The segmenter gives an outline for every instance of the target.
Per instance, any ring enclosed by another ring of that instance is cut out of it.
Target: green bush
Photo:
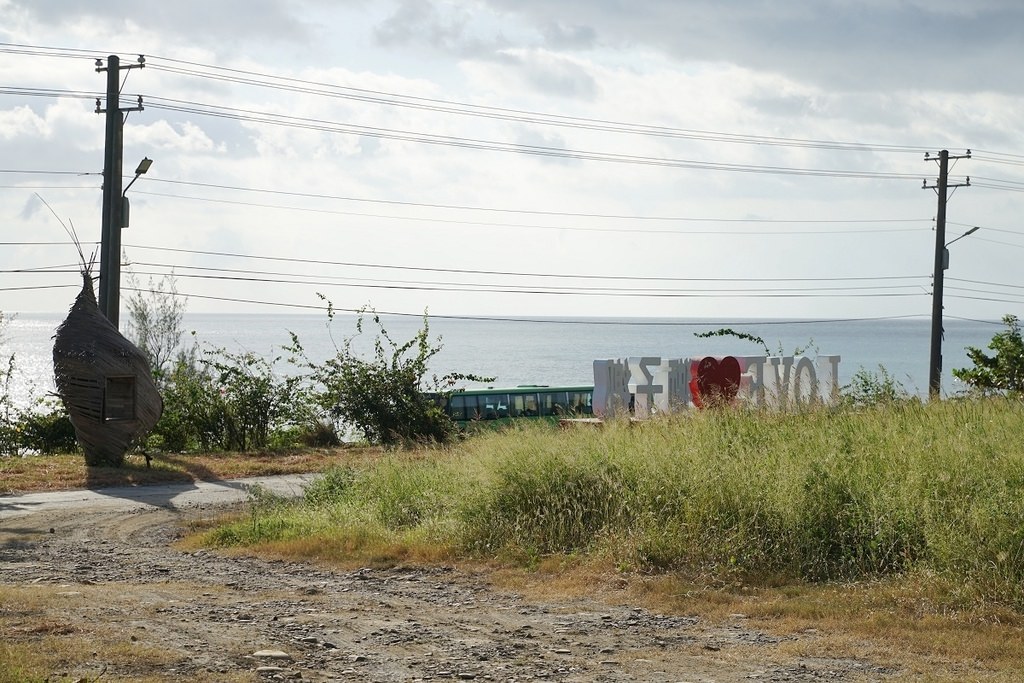
[[[356,477],[355,471],[350,467],[334,467],[323,473],[304,488],[304,501],[314,506],[327,505],[334,505],[340,503],[351,494]]]
[[[205,350],[196,362],[180,360],[166,379],[163,395],[164,412],[154,431],[156,439],[150,442],[158,447],[177,452],[193,449],[209,451],[265,449],[271,445],[274,437],[308,421],[303,416],[309,414],[307,395],[299,377],[280,377],[274,372],[273,362],[250,352],[234,354],[223,349]],[[295,440],[287,438],[285,445],[291,446]]]
[[[1007,329],[994,335],[987,348],[996,352],[992,357],[975,347],[967,347],[968,358],[974,363],[974,368],[953,369],[954,376],[982,393],[1005,393],[1012,396],[1020,396],[1024,390],[1024,343],[1018,318],[1012,315],[1007,315],[1002,319]]]
[[[19,416],[16,429],[17,433],[17,444],[20,449],[47,455],[59,453],[72,453],[78,451],[78,446],[74,428],[68,415],[62,404],[52,401],[42,401],[36,410],[22,412]]]
[[[627,474],[613,462],[602,457],[557,450],[523,451],[517,449],[498,464],[492,480],[477,493],[475,503],[463,508],[467,544],[478,552],[493,553],[506,546],[534,555],[576,551],[590,547],[606,528],[620,528],[628,524],[631,514],[632,485]]]
[[[446,415],[432,395],[443,395],[451,391],[457,381],[490,381],[494,379],[456,373],[428,378],[428,362],[442,349],[441,344],[430,341],[428,320],[425,315],[422,329],[409,341],[399,344],[391,338],[378,315],[373,312],[372,319],[378,330],[373,343],[374,353],[371,359],[362,358],[353,348],[354,341],[363,332],[364,320],[362,311],[356,323],[356,335],[346,338],[334,356],[321,363],[311,361],[296,335],[292,334],[292,343],[285,350],[292,353],[292,363],[309,373],[308,378],[313,386],[310,396],[321,412],[321,417],[335,422],[337,432],[344,432],[347,427],[354,427],[371,443],[389,446],[406,446],[429,443],[447,443],[458,435],[457,425]],[[328,304],[329,321],[333,321],[333,308]]]
[[[843,404],[849,407],[858,408],[875,406],[881,404],[890,404],[900,401],[910,400],[911,396],[903,384],[891,376],[884,366],[879,365],[877,371],[870,371],[864,368],[858,369],[851,379],[850,384],[843,386],[841,392],[841,399]]]

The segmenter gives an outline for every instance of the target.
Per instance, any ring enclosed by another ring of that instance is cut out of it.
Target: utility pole
[[[96,72],[107,72],[106,95],[106,108],[102,110],[99,97],[96,102],[96,113],[105,113],[105,144],[98,303],[100,311],[117,328],[119,323],[120,263],[123,191],[122,186],[123,139],[124,114],[131,111],[142,111],[142,97],[138,96],[138,106],[121,109],[120,104],[120,71],[145,67],[145,58],[140,55],[137,63],[121,66],[118,55],[109,55],[105,67],[100,59],[96,59]]]
[[[936,185],[929,186],[926,180],[923,184],[923,189],[934,189],[938,197],[938,204],[936,218],[936,233],[933,278],[933,289],[929,378],[929,398],[934,401],[941,398],[942,353],[943,327],[942,321],[943,301],[944,271],[947,266],[947,252],[945,239],[947,195],[950,187],[970,186],[969,176],[965,183],[948,184],[949,159],[968,159],[972,156],[969,149],[965,155],[950,156],[948,150],[941,150],[938,157],[939,175]],[[925,153],[925,161],[935,160],[929,153]]]

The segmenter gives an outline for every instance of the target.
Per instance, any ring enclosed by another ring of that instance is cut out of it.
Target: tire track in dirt
[[[16,508],[15,497],[0,498],[0,585],[29,586],[67,596],[49,617],[75,624],[101,623],[125,641],[166,651],[170,664],[116,664],[98,659],[83,664],[81,675],[94,675],[106,665],[106,677],[209,680],[402,681],[442,680],[535,681],[855,681],[884,679],[895,673],[854,659],[793,659],[780,652],[781,639],[747,627],[741,617],[720,623],[579,599],[539,602],[489,586],[486,575],[444,567],[409,567],[336,571],[310,565],[205,551],[183,552],[172,546],[183,523],[225,509],[201,494],[183,500],[166,492],[145,502],[146,496],[94,499],[82,495],[77,503],[45,504]]]

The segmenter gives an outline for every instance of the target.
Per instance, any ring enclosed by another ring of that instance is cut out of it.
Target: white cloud
[[[147,109],[130,115],[125,132],[126,170],[144,155],[157,162],[133,187],[130,244],[421,268],[729,279],[914,274],[928,287],[935,196],[919,188],[936,170],[917,152],[852,151],[766,144],[777,138],[866,142],[933,149],[965,146],[1021,154],[1020,72],[1010,67],[1024,57],[1016,3],[903,2],[745,3],[645,1],[628,5],[598,0],[358,3],[298,2],[221,3],[204,15],[153,0],[119,12],[84,2],[0,2],[0,34],[22,43],[123,51],[125,61],[144,50],[151,66],[131,73],[123,90],[127,99],[143,94]],[[330,290],[338,305],[355,307],[371,299],[383,309],[445,313],[702,315],[726,307],[731,315],[851,315],[928,311],[928,300],[850,298],[839,300],[642,299],[367,289],[365,279],[387,282],[465,280],[468,275],[238,260],[231,265],[347,279]],[[0,154],[12,168],[98,172],[102,168],[103,118],[92,111],[93,100],[0,97]],[[46,189],[43,196],[91,238],[99,223],[98,177],[3,176],[0,211],[8,231],[60,239],[60,229],[31,203],[34,184],[84,189]],[[96,92],[105,82],[90,60],[4,54],[0,62],[0,84]],[[951,219],[1016,231],[1020,193],[960,189],[949,206]],[[965,279],[1016,283],[1015,247],[958,242],[957,274]],[[314,286],[216,283],[189,279],[188,292],[307,304]],[[902,173],[902,180],[828,178],[673,167],[674,161]],[[164,97],[187,109],[206,104],[324,122],[303,127],[283,127],[169,110]],[[614,163],[534,156],[481,149],[489,141],[633,156],[644,163]],[[962,162],[955,172],[1022,181],[1018,156]],[[1009,303],[949,300],[950,314],[997,317]],[[216,257],[176,252],[148,252],[146,261],[225,267]],[[46,292],[20,295],[4,308],[64,308]],[[255,88],[243,70],[314,81],[318,87],[278,79],[278,88]],[[588,126],[581,119],[647,126],[646,134]],[[168,59],[232,68],[208,79],[189,73],[204,68]],[[498,288],[536,280],[475,275]],[[919,223],[838,223],[857,218],[918,219]],[[479,105],[475,115],[455,114],[446,100]],[[554,113],[563,125],[540,125],[529,112]],[[190,310],[217,310],[230,305],[196,299]],[[453,144],[426,144],[409,139],[422,133]],[[1024,244],[1022,236],[992,232],[991,237]],[[15,263],[25,255],[8,250],[0,258]],[[793,221],[789,223],[733,221],[745,218]],[[346,125],[345,134],[316,128]]]
[[[27,106],[21,106],[7,111],[0,111],[0,138],[8,140],[27,135],[37,137],[46,137],[50,130],[45,120],[38,116]]]

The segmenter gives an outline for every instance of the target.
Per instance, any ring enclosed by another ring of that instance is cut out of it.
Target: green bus
[[[554,420],[563,418],[588,417],[593,414],[593,386],[556,387],[541,385],[521,385],[513,388],[466,389],[450,394],[446,402],[442,401],[442,406],[450,417],[462,427],[478,423],[500,423],[518,419],[536,418]]]

